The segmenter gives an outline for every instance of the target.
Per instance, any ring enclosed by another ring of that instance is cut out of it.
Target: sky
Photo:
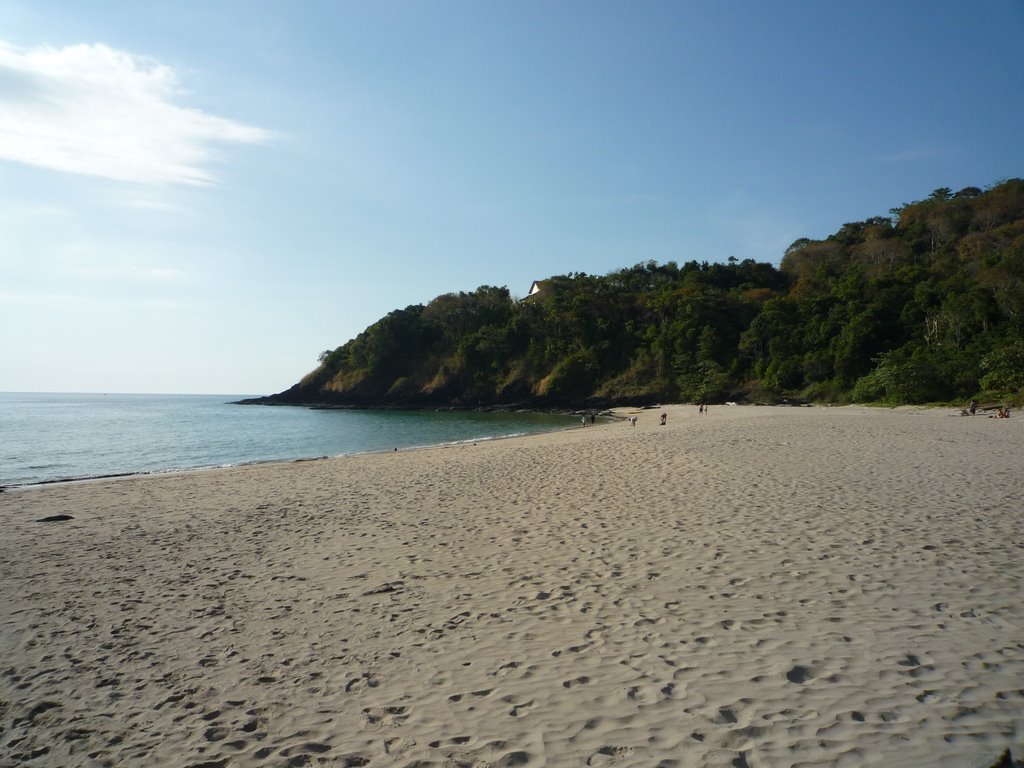
[[[315,367],[319,353],[343,344],[392,310],[483,285],[504,286],[521,298],[535,279],[576,272],[601,275],[642,262],[753,260],[776,263],[798,237],[824,238],[845,223],[879,215],[940,188],[984,187],[1024,174],[1024,0],[866,0],[852,4],[794,0],[543,1],[409,0],[356,1],[148,0],[0,0],[0,391],[267,394],[286,389]]]

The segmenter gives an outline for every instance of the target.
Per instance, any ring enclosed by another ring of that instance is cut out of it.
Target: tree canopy
[[[391,312],[345,344],[321,354],[318,367],[292,388],[262,402],[347,404],[360,406],[569,407],[674,401],[777,401],[788,399],[840,402],[927,403],[977,398],[1023,398],[1024,383],[1024,179],[1011,179],[988,188],[936,189],[928,198],[892,209],[891,216],[846,223],[824,240],[798,239],[785,252],[778,267],[753,261],[642,263],[601,276],[577,273],[544,279],[537,294],[515,301],[506,287],[483,286]]]

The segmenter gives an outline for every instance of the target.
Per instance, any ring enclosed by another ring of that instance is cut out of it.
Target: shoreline
[[[409,766],[480,765],[764,766],[800,763],[824,765],[987,766],[1005,749],[1024,750],[1024,604],[1021,448],[1024,432],[1019,420],[949,419],[943,410],[714,406],[703,416],[692,405],[639,409],[638,426],[621,421],[478,443],[32,487],[31,492],[0,494],[2,596],[0,765],[317,765]]]
[[[332,453],[328,452],[266,458],[258,456],[234,461],[192,464],[188,459],[164,466],[156,465],[122,470],[112,467],[94,474],[88,473],[49,477],[44,475],[41,479],[22,479],[6,481],[0,476],[0,492],[4,489],[14,491],[54,485],[102,480],[208,471],[271,463],[283,463],[388,452],[415,450],[437,446],[454,445],[464,442],[477,442],[526,436],[573,428],[574,424],[568,419],[562,425],[547,425],[540,429],[535,426],[519,425],[505,425],[506,432],[471,434],[465,437],[459,436],[435,442],[401,442],[383,447],[367,447]],[[531,416],[550,417],[551,413],[531,412],[509,413],[500,415],[527,417]],[[427,411],[414,410],[407,413],[427,413]],[[34,468],[25,466],[22,470]],[[14,475],[19,470],[15,466]],[[559,414],[567,417],[572,414]]]
[[[21,483],[0,483],[0,491],[20,491],[55,485],[72,484],[153,476],[161,476],[213,471],[269,464],[283,464],[331,459],[342,459],[347,457],[435,449],[472,443],[523,438],[582,428],[575,423],[563,427],[531,432],[469,438],[461,440],[383,449],[285,459],[260,459],[228,464],[204,465],[109,473],[76,477],[60,478]],[[689,409],[691,404],[670,404],[666,405],[630,406],[614,407],[597,411],[599,421],[588,426],[625,421],[629,414],[635,414],[667,408],[675,410]],[[353,406],[332,406],[328,407],[274,403],[272,407],[281,406],[317,409],[358,410],[408,410],[397,408],[381,408],[369,409]],[[575,411],[520,411],[542,415],[556,414],[570,416],[590,414],[589,408]],[[729,404],[715,407],[739,407],[743,408],[784,407],[789,406],[766,406],[739,404]],[[417,411],[458,410],[491,412],[484,409],[411,409]],[[259,404],[238,401],[227,404]]]
[[[581,428],[577,425],[534,432],[476,437],[462,440],[384,449],[360,451],[331,455],[312,456],[287,459],[274,459],[256,460],[227,464],[160,469],[46,480],[36,482],[0,484],[0,491],[23,491],[50,486],[57,485],[111,481],[134,478],[173,476],[184,474],[208,472],[258,466],[286,464],[328,460],[338,460],[352,457],[437,449],[492,441],[517,439]]]

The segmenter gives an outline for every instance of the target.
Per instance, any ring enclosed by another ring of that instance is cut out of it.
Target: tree
[[[786,249],[779,266],[731,257],[720,263],[692,260],[679,264],[647,261],[601,276],[579,272],[546,279],[542,293],[514,303],[507,289],[483,285],[473,291],[442,294],[426,304],[393,311],[338,348],[319,354],[320,366],[280,397],[287,402],[327,400],[357,405],[418,404],[541,404],[573,407],[594,397],[607,402],[736,397],[746,391],[755,399],[787,395],[908,402],[975,396],[982,388],[1024,399],[1020,379],[1024,340],[1024,179],[1010,179],[987,188],[937,189],[926,199],[891,209],[892,217],[880,216],[845,223],[824,240],[800,238]]]
[[[1009,393],[1019,393],[1024,390],[1024,340],[1017,340],[990,353],[983,358],[981,365],[984,375],[981,380],[981,384],[984,389],[990,391]]]

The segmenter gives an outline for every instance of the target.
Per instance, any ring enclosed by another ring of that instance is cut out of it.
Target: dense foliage
[[[893,209],[890,216],[849,223],[824,240],[798,239],[783,255],[780,266],[732,259],[727,263],[644,263],[600,277],[580,273],[544,279],[537,294],[516,302],[506,288],[484,286],[473,292],[441,295],[429,303],[391,312],[348,343],[322,354],[319,367],[293,388],[267,401],[367,405],[506,405],[580,407],[594,404],[740,400],[763,402],[793,399],[911,403],[1022,397],[1024,390],[1024,180],[1013,179],[987,189],[935,190],[928,199]]]

